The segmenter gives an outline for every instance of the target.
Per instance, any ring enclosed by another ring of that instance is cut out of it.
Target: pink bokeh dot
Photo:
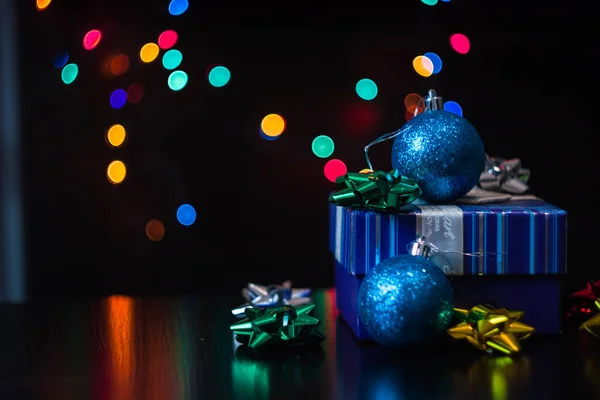
[[[458,34],[453,34],[450,38],[450,42],[451,46],[457,53],[462,54],[467,54],[470,50],[470,41],[465,35],[457,33]]]
[[[178,35],[175,31],[171,30],[167,30],[160,34],[158,40],[158,44],[160,48],[164,50],[169,49],[175,45],[177,43],[178,39]]]
[[[98,46],[102,37],[101,31],[97,30],[90,30],[84,37],[83,42],[83,46],[85,50],[91,50]]]
[[[338,159],[333,159],[328,161],[325,165],[324,170],[324,174],[327,179],[332,182],[335,182],[337,178],[346,174],[347,172],[347,168],[344,162]]]

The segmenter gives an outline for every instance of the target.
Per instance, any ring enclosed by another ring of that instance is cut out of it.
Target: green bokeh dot
[[[438,2],[438,0],[421,0],[422,2],[423,3],[427,5],[432,6],[436,5]]]
[[[361,79],[356,85],[356,91],[359,97],[365,100],[372,100],[378,95],[378,90],[377,86],[373,80],[367,79]]]
[[[320,135],[315,138],[312,143],[312,150],[314,154],[318,157],[322,158],[326,158],[332,155],[334,151],[335,146],[333,140],[329,137],[325,135]]]
[[[173,49],[168,51],[164,54],[162,61],[163,65],[164,68],[168,70],[172,70],[176,68],[181,64],[183,57],[181,52],[177,50]]]
[[[78,75],[78,67],[76,64],[72,63],[65,66],[61,72],[61,77],[64,83],[66,84],[70,84],[74,82]]]
[[[188,79],[188,75],[183,71],[178,70],[171,73],[168,79],[168,85],[170,89],[174,91],[178,91],[182,89],[187,85]]]
[[[229,81],[231,77],[231,73],[226,67],[222,66],[216,66],[209,72],[208,79],[210,84],[215,87],[221,87],[226,85]]]

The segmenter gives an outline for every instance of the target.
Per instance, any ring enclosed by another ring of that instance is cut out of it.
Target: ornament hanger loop
[[[402,134],[409,129],[405,127],[401,129],[393,132],[384,134],[368,144],[364,148],[365,157],[367,164],[368,168],[372,171],[374,171],[373,167],[368,154],[370,148],[375,145],[392,139]],[[431,111],[439,110],[443,110],[443,99],[437,95],[436,90],[430,89],[425,99],[421,99],[420,102],[423,101],[424,106],[424,111],[432,110]],[[418,107],[415,110],[415,116],[417,115]]]

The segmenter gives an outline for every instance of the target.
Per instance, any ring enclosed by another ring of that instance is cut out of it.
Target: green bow
[[[421,190],[415,181],[400,175],[397,169],[395,169],[390,172],[379,171],[367,173],[349,173],[336,179],[336,185],[342,189],[331,195],[328,201],[339,206],[357,208],[365,208],[377,211],[397,211],[403,206],[416,200],[421,194]]]
[[[318,344],[324,340],[324,336],[316,329],[320,322],[317,318],[308,315],[314,308],[315,304],[307,304],[296,307],[287,305],[263,309],[255,308],[246,308],[245,313],[247,318],[231,325],[229,329],[236,334],[236,340],[241,343],[245,343],[252,349],[266,345],[271,345],[284,343],[290,345]]]

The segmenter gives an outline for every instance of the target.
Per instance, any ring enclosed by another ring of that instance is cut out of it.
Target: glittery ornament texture
[[[453,313],[453,291],[449,281],[440,268],[422,256],[401,255],[383,261],[368,273],[360,287],[359,296],[359,317],[372,339],[383,345],[407,345],[425,341],[445,331],[451,321]]]
[[[451,202],[463,196],[477,184],[485,163],[485,156],[483,144],[476,130],[467,120],[452,113],[440,110],[423,112],[411,120],[402,128],[407,130],[395,138],[392,153],[392,164],[401,174],[417,181],[419,186],[422,190],[422,198],[431,203],[444,203]]]

